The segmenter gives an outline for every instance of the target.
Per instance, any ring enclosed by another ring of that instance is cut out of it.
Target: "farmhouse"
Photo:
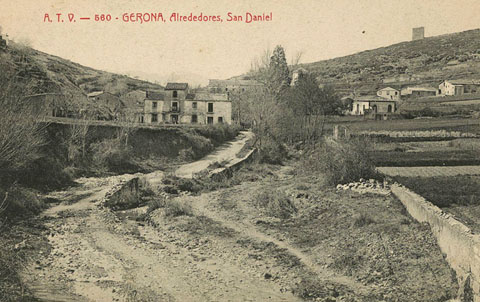
[[[480,92],[480,80],[444,80],[439,86],[438,93],[443,96],[461,95],[471,93],[475,93],[478,91]]]
[[[400,92],[396,89],[390,87],[386,87],[377,91],[377,96],[379,96],[385,99],[394,100],[399,100],[400,98]]]
[[[433,88],[425,87],[406,87],[401,90],[401,96],[404,97],[408,98],[421,97],[435,96],[437,93],[437,89]]]
[[[212,93],[226,93],[228,96],[231,93],[238,92],[240,93],[245,92],[256,91],[260,90],[264,85],[254,80],[236,79],[222,80],[210,79],[207,89]]]
[[[377,96],[360,96],[358,97],[354,97],[352,101],[352,105],[350,113],[352,115],[364,115],[371,114],[375,115],[388,114],[395,112],[396,108],[396,101],[390,100]]]
[[[231,102],[226,93],[214,93],[206,92],[190,93],[189,88],[187,83],[167,83],[164,93],[147,93],[144,103],[144,122],[150,124],[166,123],[173,124],[213,124],[222,123],[231,124]]]
[[[102,91],[97,91],[86,94],[91,107],[90,111],[94,115],[96,119],[103,120],[116,120],[125,107],[125,105],[122,100],[118,97],[110,93]]]

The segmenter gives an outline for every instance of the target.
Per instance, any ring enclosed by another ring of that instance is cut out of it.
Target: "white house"
[[[476,80],[444,80],[439,86],[439,94],[443,96],[459,95],[463,95],[463,94],[480,92],[480,81]]]
[[[353,98],[351,110],[351,115],[364,115],[368,113],[380,114],[387,113],[391,113],[395,112],[396,108],[396,103],[394,100],[390,100],[377,96],[361,96]]]
[[[377,96],[381,97],[385,99],[394,100],[399,100],[400,98],[400,91],[399,91],[396,89],[390,87],[386,87],[377,91]]]

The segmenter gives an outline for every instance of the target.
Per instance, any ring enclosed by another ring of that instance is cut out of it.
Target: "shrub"
[[[136,170],[136,165],[131,161],[132,153],[132,149],[130,146],[126,146],[120,143],[119,139],[105,139],[105,140],[98,142],[92,144],[91,146],[93,153],[92,159],[94,164],[101,169],[109,171],[122,173],[123,172],[128,172]]]
[[[188,202],[176,199],[171,199],[166,202],[165,207],[165,216],[169,217],[188,216],[193,216],[193,211],[191,206]]]
[[[257,158],[260,163],[277,164],[282,164],[283,160],[287,158],[288,154],[287,151],[283,145],[273,140],[269,139],[268,140],[264,140],[258,150]]]
[[[269,216],[271,216],[284,219],[288,218],[293,214],[297,212],[297,210],[293,203],[284,192],[269,189],[261,193],[256,199],[256,205],[262,207]]]
[[[304,163],[304,168],[324,173],[327,184],[332,185],[343,184],[359,180],[361,178],[376,178],[377,176],[373,162],[370,158],[368,151],[369,141],[365,138],[350,138],[352,139],[336,141],[332,140],[327,140],[323,142],[320,148],[310,153],[309,157]]]
[[[4,216],[9,218],[26,217],[34,214],[38,214],[45,206],[44,202],[40,199],[37,196],[33,191],[19,186],[15,184],[7,190],[2,190],[0,197],[0,217]]]
[[[361,214],[355,218],[354,224],[354,227],[362,227],[376,222],[371,218],[371,217],[364,213]]]

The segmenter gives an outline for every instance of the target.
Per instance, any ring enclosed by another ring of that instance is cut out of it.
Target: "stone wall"
[[[480,235],[474,235],[470,229],[450,215],[426,200],[421,196],[400,185],[391,185],[392,192],[398,197],[412,217],[421,222],[426,222],[430,225],[432,232],[436,237],[442,252],[446,254],[446,259],[452,268],[456,271],[458,280],[460,285],[460,291],[459,296],[462,301],[469,301],[480,302]]]
[[[114,186],[112,188],[106,195],[103,202],[103,206],[105,206],[113,210],[121,210],[133,208],[140,206],[139,189],[139,177],[133,177],[131,178],[120,182]]]

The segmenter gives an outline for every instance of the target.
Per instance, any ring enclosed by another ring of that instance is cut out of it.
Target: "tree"
[[[39,113],[34,109],[26,96],[36,93],[34,84],[29,81],[19,77],[16,66],[11,63],[8,56],[3,56],[0,60],[0,163],[0,170],[4,174],[25,167],[39,157],[39,149],[44,144],[43,131],[44,130],[38,122]],[[23,57],[22,49],[17,50]]]
[[[316,77],[312,74],[308,73],[304,73],[298,80],[290,91],[285,103],[292,111],[297,121],[294,125],[297,127],[297,132],[304,142],[315,144],[319,137],[323,136],[324,126],[328,116],[340,114],[343,108],[342,104],[331,87],[320,87]]]
[[[270,71],[271,75],[270,83],[280,90],[284,89],[289,86],[290,82],[289,70],[285,55],[285,52],[282,46],[277,45],[273,52],[270,59],[269,66]]]

